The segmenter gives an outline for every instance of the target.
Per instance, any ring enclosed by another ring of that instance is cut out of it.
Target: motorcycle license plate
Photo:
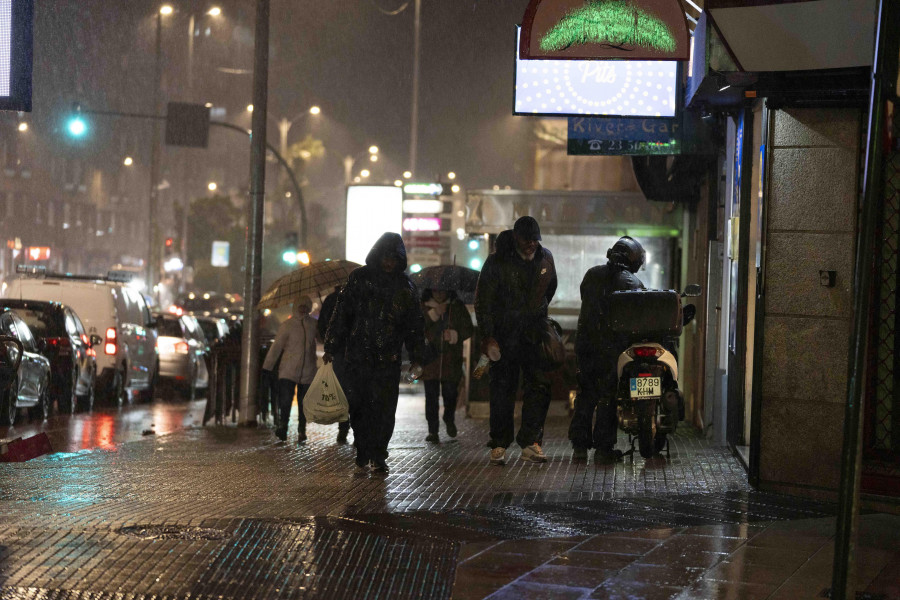
[[[661,388],[661,377],[638,377],[630,379],[630,394],[631,398],[635,398],[658,397],[662,395]]]

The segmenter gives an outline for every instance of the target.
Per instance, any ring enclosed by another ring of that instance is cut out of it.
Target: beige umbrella
[[[342,260],[334,260],[315,263],[300,268],[276,280],[262,296],[256,308],[260,310],[277,308],[292,303],[301,295],[321,296],[322,292],[331,292],[334,287],[346,284],[349,274],[361,265],[350,261]]]

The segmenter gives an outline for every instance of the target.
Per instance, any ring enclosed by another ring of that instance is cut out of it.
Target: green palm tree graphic
[[[561,51],[574,45],[593,44],[600,44],[623,50],[628,50],[639,47],[666,52],[674,52],[676,48],[676,41],[668,26],[657,17],[624,0],[589,0],[585,5],[569,12],[540,39],[540,47],[541,51]]]

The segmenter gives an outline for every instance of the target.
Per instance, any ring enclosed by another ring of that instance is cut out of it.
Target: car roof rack
[[[123,283],[127,283],[131,281],[133,277],[133,273],[122,271],[110,271],[105,275],[93,275],[66,273],[48,271],[45,265],[20,265],[16,266],[16,273],[38,277],[86,281],[97,281]]]

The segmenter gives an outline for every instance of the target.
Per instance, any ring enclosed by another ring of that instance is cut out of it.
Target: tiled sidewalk
[[[310,426],[308,444],[278,443],[268,429],[197,428],[102,450],[54,455],[19,464],[0,464],[0,599],[217,598],[479,598],[493,593],[497,598],[732,597],[789,597],[791,589],[817,595],[826,587],[831,506],[752,491],[738,462],[724,449],[712,447],[687,430],[674,437],[670,456],[608,465],[573,463],[565,436],[567,417],[548,418],[544,447],[551,461],[542,465],[521,462],[515,450],[506,468],[487,465],[487,422],[458,418],[460,437],[436,446],[426,443],[422,396],[402,397],[387,476],[355,474],[352,447],[334,445],[335,427]],[[865,584],[888,590],[897,571],[898,522],[891,517],[871,514]],[[776,543],[775,551],[755,549]]]

